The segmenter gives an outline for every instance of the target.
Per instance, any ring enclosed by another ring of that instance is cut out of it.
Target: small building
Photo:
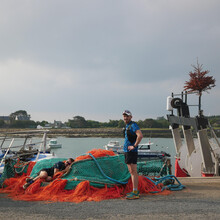
[[[45,124],[44,128],[49,129],[53,128],[53,125],[50,123],[46,124]]]
[[[30,118],[30,115],[26,115],[20,114],[21,115],[16,115],[15,120],[19,120],[22,121],[26,120],[30,120],[31,116]]]
[[[54,120],[53,127],[56,128],[61,128],[63,125],[64,124],[60,121],[58,121]]]
[[[10,116],[0,116],[0,120],[4,121],[5,124],[10,124],[11,120]]]

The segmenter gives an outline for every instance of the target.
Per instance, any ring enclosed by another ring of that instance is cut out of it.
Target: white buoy
[[[174,97],[168,96],[167,99],[167,111],[172,111],[173,109],[172,105],[171,107],[171,102],[173,98]]]

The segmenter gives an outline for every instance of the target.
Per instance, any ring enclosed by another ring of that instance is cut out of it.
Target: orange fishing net
[[[115,153],[113,151],[101,149],[94,149],[86,153],[90,154],[89,153],[93,155],[96,158],[107,156],[115,156]],[[91,159],[91,156],[89,155],[83,155],[78,157],[74,160],[77,161],[88,159]]]
[[[3,188],[0,189],[0,193],[8,193],[9,196],[15,200],[36,201],[46,201],[73,202],[77,203],[85,201],[99,201],[108,199],[123,198],[127,193],[132,191],[132,183],[130,178],[128,183],[124,185],[115,185],[111,187],[106,186],[102,188],[97,188],[91,185],[89,181],[83,181],[78,184],[74,189],[67,190],[65,187],[67,183],[68,179],[61,179],[62,173],[58,173],[54,178],[52,182],[47,183],[47,185],[42,186],[42,181],[44,180],[39,179],[32,183],[25,191],[22,186],[26,183],[26,179],[30,172],[33,167],[34,163],[31,162],[29,165],[27,174],[23,173],[21,176],[4,180]],[[166,195],[171,192],[167,190],[162,191],[162,185],[156,185],[151,181],[143,176],[139,176],[139,183],[138,187],[141,194],[148,194],[152,192],[154,193],[157,192],[161,194]],[[93,150],[87,153],[91,153],[95,157],[112,156],[116,155],[111,151],[102,150]],[[83,160],[87,159],[91,159],[91,155],[79,156],[75,161]]]

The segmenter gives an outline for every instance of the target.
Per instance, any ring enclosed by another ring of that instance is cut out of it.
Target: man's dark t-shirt
[[[48,175],[49,176],[53,177],[54,173],[54,170],[55,168],[59,170],[60,171],[64,170],[66,167],[65,168],[65,163],[61,161],[60,161],[56,163],[55,163],[53,167],[49,168],[42,169],[41,171],[46,171]]]

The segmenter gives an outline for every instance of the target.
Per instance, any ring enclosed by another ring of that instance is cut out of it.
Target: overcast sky
[[[18,110],[26,110],[33,120],[46,120],[50,122],[57,120],[66,121],[78,115],[83,116],[87,120],[109,121],[121,119],[123,110],[128,109],[133,112],[133,120],[143,120],[147,118],[155,118],[159,116],[166,116],[166,99],[172,92],[179,93],[183,90],[184,82],[189,80],[189,72],[193,70],[192,64],[196,64],[197,58],[204,70],[210,70],[209,74],[216,79],[216,87],[203,95],[202,102],[205,115],[220,115],[220,0],[184,0],[180,1],[172,0],[18,0],[0,0],[0,78],[1,82],[0,91],[0,116],[6,116]],[[191,99],[197,102],[197,97]]]

